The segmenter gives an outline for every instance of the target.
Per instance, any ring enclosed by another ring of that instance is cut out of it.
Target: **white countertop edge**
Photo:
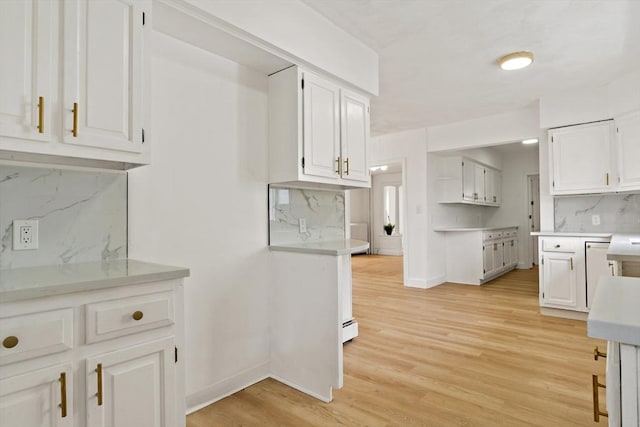
[[[585,232],[565,232],[543,231],[539,231],[537,232],[530,232],[530,236],[539,236],[562,237],[589,237],[606,238],[610,238],[614,233],[599,233],[591,232],[593,233]]]
[[[603,276],[599,279],[594,300],[587,321],[587,335],[591,337],[633,345],[640,346],[640,312],[637,308],[637,304],[640,299],[640,278]]]
[[[483,227],[435,227],[432,231],[443,232],[456,232],[477,231],[488,231],[508,229],[518,229],[519,227],[515,225],[507,226]]]
[[[615,233],[612,239],[607,254],[607,259],[612,261],[633,262],[640,262],[640,244],[632,244],[630,241],[631,238],[640,238],[640,234],[635,233]]]
[[[190,275],[190,269],[146,262],[130,259],[120,259],[106,262],[89,262],[51,266],[42,266],[0,270],[0,303],[5,303],[23,300],[117,287],[185,278]],[[110,266],[116,269],[115,275],[109,276],[104,270],[109,270]],[[135,270],[120,273],[125,264]],[[81,278],[75,278],[74,270],[82,269],[78,274]],[[90,273],[93,268],[94,274]]]
[[[366,251],[370,246],[368,242],[352,239],[348,239],[346,240],[320,242],[314,242],[291,244],[270,245],[269,248],[272,251],[276,251],[300,253],[318,254],[335,256],[344,255]]]

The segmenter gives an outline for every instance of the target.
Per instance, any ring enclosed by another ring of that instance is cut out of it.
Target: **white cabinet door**
[[[502,242],[503,248],[503,266],[510,266],[512,263],[512,255],[511,246],[512,240],[506,240]]]
[[[64,0],[64,86],[62,112],[63,116],[63,141],[67,143],[140,153],[142,145],[142,84],[143,44],[143,9],[145,2],[130,0]],[[77,133],[73,134],[75,120]]]
[[[549,131],[552,165],[552,181],[551,194],[571,194],[604,192],[613,191],[612,140],[614,126],[613,120],[602,122],[568,127]]]
[[[176,425],[175,403],[174,354],[174,338],[168,338],[104,354],[87,359],[86,363],[87,375],[87,426],[92,427],[171,427]],[[102,402],[98,401],[101,393]]]
[[[514,238],[509,241],[508,246],[505,247],[505,252],[508,250],[510,253],[510,264],[506,264],[509,265],[517,265],[519,259],[518,250],[518,240]]]
[[[71,365],[59,365],[0,380],[0,426],[5,427],[68,427],[73,426],[73,375]]]
[[[485,192],[484,202],[491,205],[495,204],[495,194],[494,183],[495,185],[494,174],[497,172],[492,169],[486,167],[484,176]]]
[[[57,99],[54,95],[53,82],[57,75],[54,72],[54,57],[57,44],[57,3],[47,0],[2,0],[0,7],[0,136],[46,141],[52,138],[52,111]],[[42,108],[42,132],[40,132],[40,108]],[[39,106],[41,96],[44,106]]]
[[[369,136],[369,100],[345,90],[341,90],[341,156],[343,164],[341,177],[346,180],[369,182],[369,171],[367,165],[367,157],[366,155]]]
[[[483,261],[484,277],[487,277],[493,273],[495,269],[493,249],[493,243],[489,242],[485,242],[483,245]]]
[[[462,171],[463,193],[463,199],[466,201],[475,201],[476,194],[475,183],[475,175],[476,163],[466,159],[462,161]]]
[[[563,253],[543,252],[543,275],[544,279],[543,288],[543,301],[544,305],[554,306],[562,308],[577,308],[577,301],[575,259],[574,254],[568,253]]]
[[[618,172],[619,176],[618,187],[622,190],[633,190],[640,189],[640,112],[636,112],[616,119],[617,133]]]
[[[620,355],[621,381],[620,388],[621,406],[622,426],[640,426],[640,347],[626,344],[620,344]]]
[[[594,297],[598,282],[601,276],[615,276],[617,272],[616,263],[608,260],[606,254],[610,244],[609,242],[594,242],[586,244],[586,274],[587,296],[586,304],[587,308],[590,308]]]
[[[476,195],[475,200],[484,204],[485,200],[485,170],[484,166],[476,164],[475,167],[475,191]]]
[[[494,204],[499,205],[501,204],[502,179],[502,176],[500,171],[493,171],[492,177],[493,179],[493,197],[492,199]]]
[[[338,179],[341,166],[340,159],[340,134],[339,111],[340,92],[337,86],[306,71],[303,75],[304,82],[303,97],[303,132],[304,174]]]
[[[496,272],[503,269],[504,263],[504,247],[502,243],[503,242],[495,242],[493,248],[494,260],[494,264],[495,270]]]

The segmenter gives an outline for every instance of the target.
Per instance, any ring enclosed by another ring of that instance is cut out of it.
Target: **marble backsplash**
[[[299,243],[313,241],[322,241],[341,240],[345,238],[345,195],[343,191],[332,191],[270,187],[269,192],[269,240],[271,245],[282,244]],[[299,221],[302,217],[306,222],[306,232],[300,233]]]
[[[48,168],[36,168],[0,165],[0,269],[14,268],[116,259],[127,257],[127,175],[121,172],[89,172]],[[13,219],[35,219],[39,221],[39,246],[38,250],[13,251]]]
[[[556,197],[554,203],[555,232],[640,232],[640,194],[613,194],[611,195],[598,195],[567,197]],[[600,215],[600,225],[593,225],[593,215]]]

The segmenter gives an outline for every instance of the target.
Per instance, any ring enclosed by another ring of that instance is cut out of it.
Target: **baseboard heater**
[[[343,323],[343,343],[349,341],[358,336],[358,324],[355,318],[353,318]]]

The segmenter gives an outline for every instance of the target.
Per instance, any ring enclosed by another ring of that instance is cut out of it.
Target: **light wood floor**
[[[605,361],[593,361],[592,350],[595,345],[605,346],[603,342],[586,338],[586,322],[541,316],[538,307],[537,270],[516,270],[481,287],[446,284],[427,290],[402,287],[402,257],[356,256],[353,260],[353,287],[354,315],[359,320],[360,336],[345,345],[344,366],[344,388],[334,391],[334,401],[326,404],[270,379],[259,383],[190,415],[187,421],[187,427],[222,426],[335,426],[592,426],[591,373],[603,374]]]

